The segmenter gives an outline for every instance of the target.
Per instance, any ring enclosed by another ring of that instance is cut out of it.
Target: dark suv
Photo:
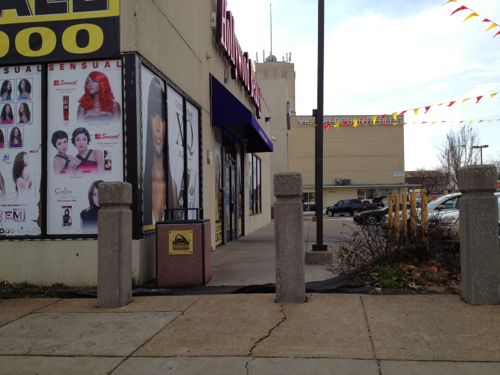
[[[326,213],[330,218],[336,214],[349,214],[353,216],[359,212],[372,208],[372,205],[369,203],[364,203],[359,199],[345,199],[339,201],[332,206],[328,206],[326,209]]]

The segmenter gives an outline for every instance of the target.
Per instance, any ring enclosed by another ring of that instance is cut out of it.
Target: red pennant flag
[[[476,97],[476,104],[483,98],[482,94],[481,96]]]
[[[343,123],[344,126],[348,126],[348,121],[346,120],[344,120]]]
[[[456,102],[457,101],[452,101],[447,105],[449,107],[453,106]]]
[[[479,123],[484,122],[484,120],[480,120]]]
[[[324,130],[328,129],[330,125],[331,124],[324,124],[323,127]]]
[[[428,112],[431,107],[432,106],[425,106],[425,114]]]
[[[494,38],[498,35],[500,35],[500,31],[499,31],[492,37]]]
[[[453,11],[450,15],[453,15],[458,12],[464,10],[469,9],[469,8],[465,6],[462,6]]]
[[[484,22],[492,22],[492,21],[486,18],[485,18],[481,21]]]
[[[408,111],[406,110],[405,110],[401,112],[400,111],[399,115],[403,115]]]

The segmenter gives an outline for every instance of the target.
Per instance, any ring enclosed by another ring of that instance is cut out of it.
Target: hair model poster
[[[122,108],[122,64],[119,60],[109,60],[48,64],[48,102],[47,189],[47,233],[64,235],[81,234],[96,234],[99,205],[98,188],[103,181],[123,181],[123,131]]]
[[[143,233],[154,232],[156,222],[164,221],[164,213],[168,203],[168,195],[172,194],[169,182],[168,172],[166,169],[166,149],[167,135],[166,112],[166,100],[165,85],[164,81],[154,74],[149,69],[142,65],[141,68],[141,93],[142,125],[142,152],[143,188]]]
[[[25,65],[23,66],[12,66],[0,68],[0,232],[0,236],[36,236],[41,234],[39,205],[40,199],[41,161],[41,77],[42,66],[38,65]]]
[[[188,208],[196,209],[200,208],[199,173],[200,160],[199,149],[199,126],[198,109],[188,102],[186,102],[186,140],[187,162],[188,187]],[[197,217],[195,210],[188,210],[188,219],[196,219]]]
[[[167,87],[168,119],[168,135],[169,157],[169,167],[173,185],[177,191],[174,203],[175,208],[181,209],[185,207],[184,200],[184,190],[186,185],[184,179],[184,136],[183,123],[184,99],[179,93],[169,86]],[[174,217],[176,219],[185,219],[183,211],[178,211]]]

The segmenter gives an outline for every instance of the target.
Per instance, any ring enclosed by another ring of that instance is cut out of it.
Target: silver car
[[[448,223],[454,235],[458,236],[459,230],[459,211],[457,206],[456,210],[451,210],[442,214],[440,218],[440,222],[444,224]],[[493,193],[497,199],[498,215],[499,235],[500,237],[500,192]]]

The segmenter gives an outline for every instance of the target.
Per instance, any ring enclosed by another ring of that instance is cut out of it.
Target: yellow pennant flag
[[[471,18],[477,16],[478,16],[480,15],[475,12],[473,12],[467,16],[463,21],[464,22],[465,22]]]
[[[420,108],[415,108],[414,111],[415,115],[418,115],[419,113]]]
[[[492,99],[498,94],[495,92],[490,94],[490,99]]]
[[[336,124],[335,122],[334,128],[339,128],[340,127],[340,123],[338,121]]]
[[[475,122],[475,120],[470,120],[469,122],[470,124],[474,124]]]
[[[464,104],[468,102],[470,99],[471,98],[465,98],[467,99],[462,99],[462,103]]]
[[[458,1],[456,0],[448,0],[447,2],[442,5],[445,5],[449,3],[456,2]]]
[[[353,128],[357,128],[358,126],[358,120],[356,117],[353,121]]]
[[[372,116],[372,121],[373,125],[375,125],[377,120],[377,116]]]
[[[490,123],[494,121],[492,119],[487,119],[489,120],[486,122]]]
[[[396,113],[395,111],[392,115],[392,116],[395,121],[398,115],[397,111]]]
[[[496,23],[493,23],[485,30],[488,31],[498,26]]]

